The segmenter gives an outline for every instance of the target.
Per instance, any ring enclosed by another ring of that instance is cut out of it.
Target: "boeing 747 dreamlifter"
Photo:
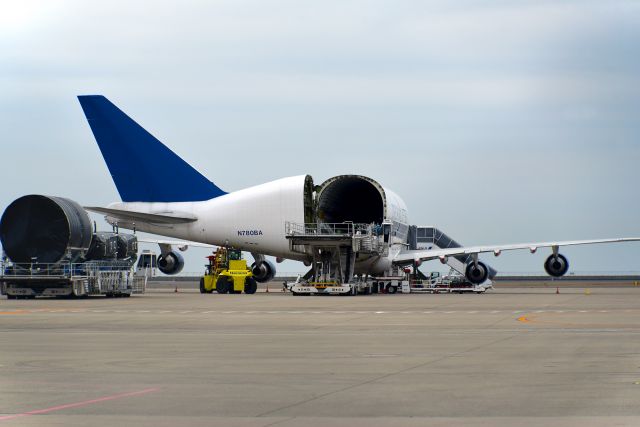
[[[137,230],[206,245],[226,246],[252,253],[256,261],[252,267],[256,279],[263,282],[275,277],[275,266],[263,256],[300,261],[313,268],[327,268],[336,280],[346,283],[355,275],[370,275],[383,276],[399,266],[418,265],[424,261],[439,259],[443,264],[454,260],[463,263],[463,271],[469,281],[475,284],[484,282],[492,273],[492,269],[477,258],[480,253],[490,253],[497,257],[504,251],[527,250],[532,253],[541,248],[551,248],[543,267],[550,276],[560,277],[568,271],[568,261],[558,250],[562,246],[634,241],[640,238],[617,238],[460,247],[448,238],[446,243],[420,248],[416,246],[416,234],[420,229],[410,224],[407,207],[398,195],[371,178],[358,175],[343,175],[332,177],[317,186],[310,175],[288,177],[233,192],[225,192],[179,157],[102,95],[79,96],[80,103],[122,200],[105,207],[91,207],[86,209],[104,214],[108,222],[122,228]],[[159,259],[160,270],[167,274],[179,273],[184,263],[182,256],[171,246],[177,242],[159,241],[162,253]]]

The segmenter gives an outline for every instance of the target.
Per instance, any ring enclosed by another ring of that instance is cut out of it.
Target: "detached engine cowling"
[[[184,264],[184,259],[182,255],[175,251],[171,251],[158,257],[157,262],[159,270],[163,273],[169,275],[173,275],[178,273],[183,270]]]
[[[551,254],[547,259],[544,264],[545,271],[552,277],[560,277],[566,274],[569,268],[569,264],[567,258],[560,254],[555,255]]]
[[[252,272],[256,281],[263,283],[267,282],[271,280],[275,277],[276,267],[270,261],[264,260],[257,263],[253,263],[251,267]]]
[[[486,281],[488,277],[489,271],[488,267],[482,262],[478,261],[477,263],[471,262],[467,265],[465,273],[466,279],[470,282],[477,285],[482,283]]]

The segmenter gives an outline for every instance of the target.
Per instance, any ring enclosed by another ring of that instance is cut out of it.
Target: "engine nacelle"
[[[487,266],[478,260],[477,264],[471,261],[467,266],[465,272],[466,279],[470,282],[477,285],[482,283],[486,281],[489,274],[489,270]]]
[[[555,255],[551,254],[546,260],[544,264],[544,268],[548,275],[555,277],[560,277],[564,275],[568,272],[569,266],[568,261],[566,257],[560,254]]]
[[[252,272],[256,281],[263,283],[267,282],[271,280],[275,277],[276,272],[276,268],[269,260],[264,260],[258,263],[253,263],[251,267]]]
[[[163,273],[169,275],[173,275],[179,273],[183,269],[184,265],[184,260],[183,256],[179,252],[171,251],[164,255],[160,255],[157,260],[158,269]]]

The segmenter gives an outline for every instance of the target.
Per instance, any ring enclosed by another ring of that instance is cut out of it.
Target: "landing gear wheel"
[[[389,294],[395,294],[397,291],[397,287],[390,284],[386,286],[386,292]]]
[[[252,277],[248,277],[245,279],[245,283],[244,290],[245,294],[254,294],[257,290],[257,284],[256,280]]]
[[[217,281],[216,284],[216,288],[218,293],[221,294],[226,294],[230,292],[231,288],[231,284],[229,279],[225,276],[220,276]]]

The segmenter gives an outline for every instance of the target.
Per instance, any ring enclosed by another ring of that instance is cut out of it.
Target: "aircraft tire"
[[[388,285],[386,288],[386,292],[389,294],[395,294],[397,292],[397,288],[396,286]]]

